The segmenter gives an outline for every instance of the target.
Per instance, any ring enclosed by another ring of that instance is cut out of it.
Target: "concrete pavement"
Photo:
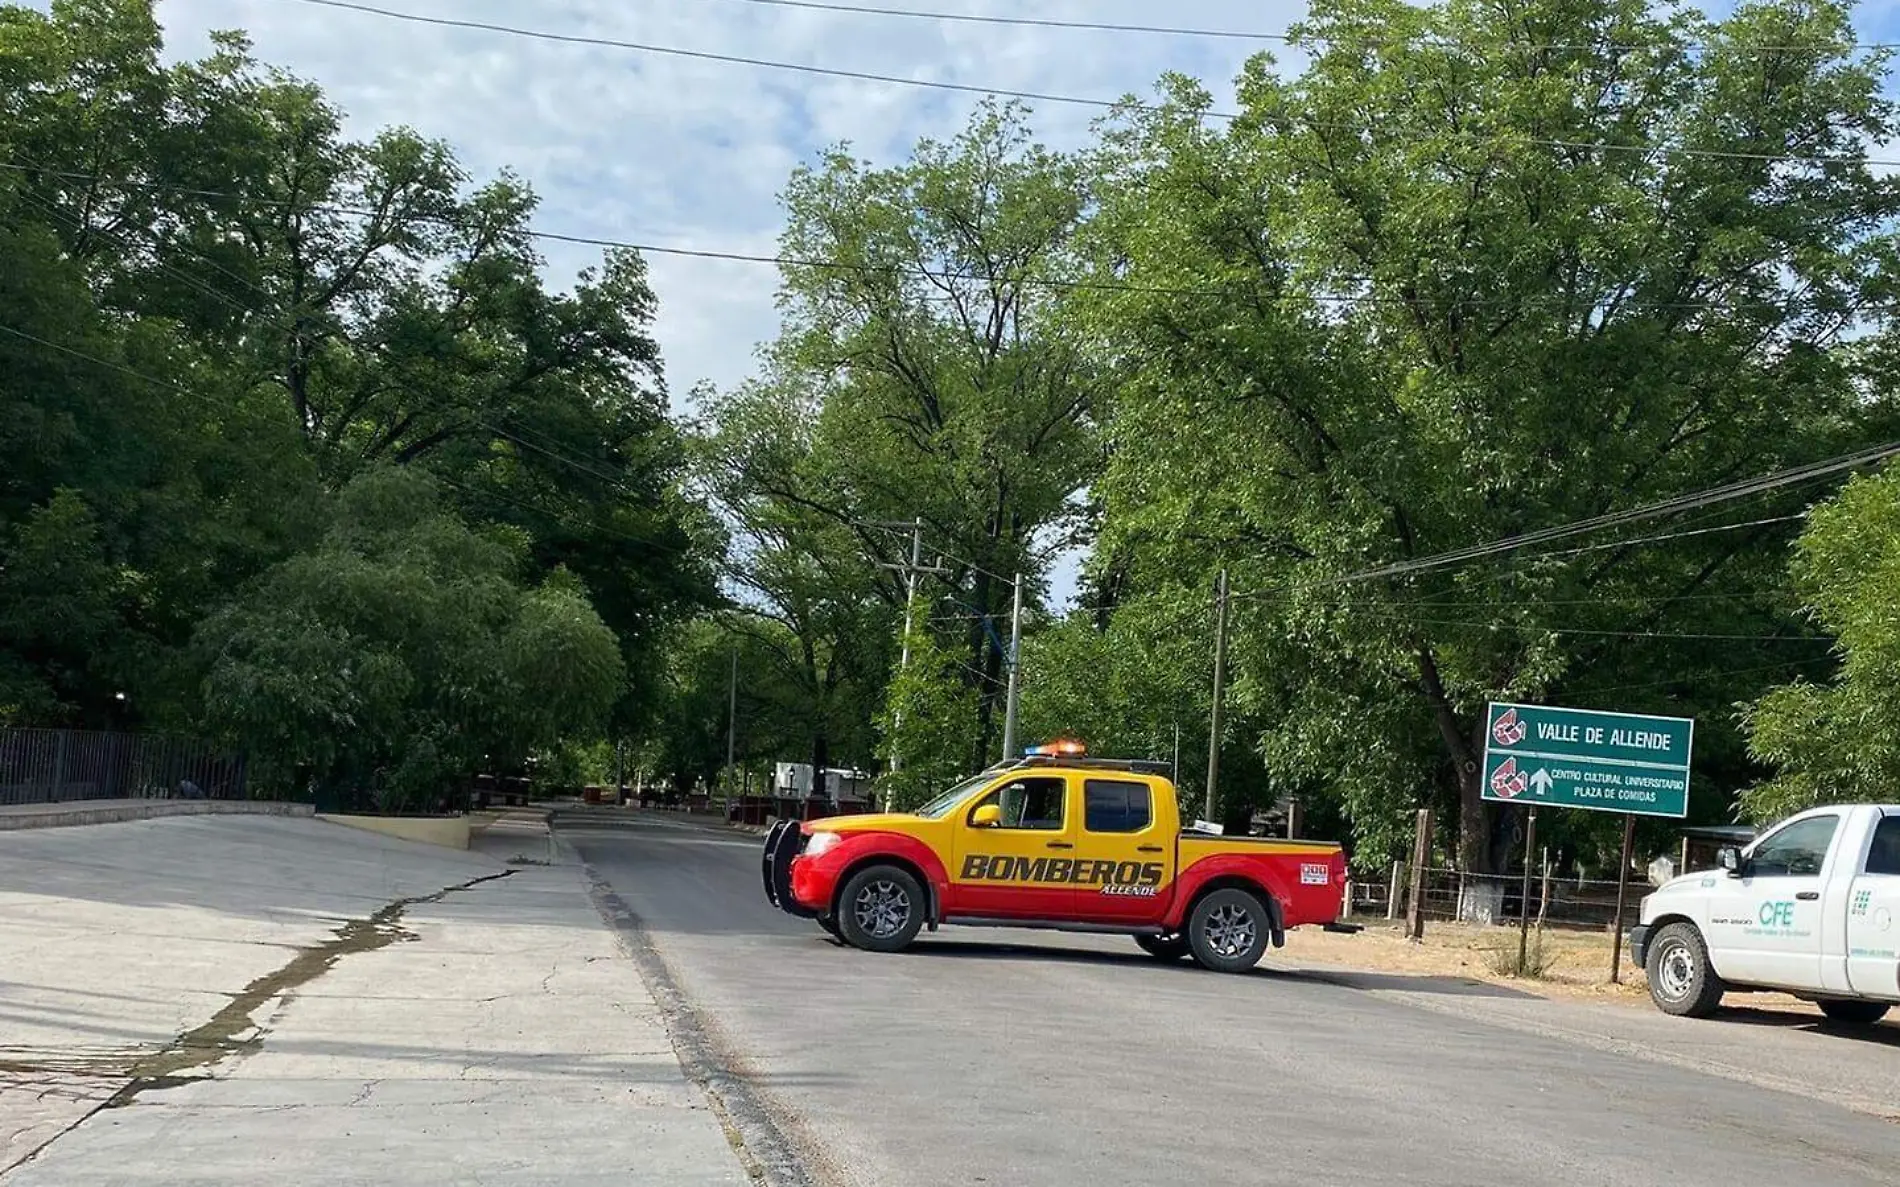
[[[482,852],[460,853],[311,821],[201,817],[0,835],[0,1181],[11,1187],[124,1184],[745,1183],[748,1177],[718,1113],[684,1074],[659,1011],[627,952],[602,922],[575,867],[548,848],[544,828],[502,820],[482,835]]]
[[[878,956],[844,948],[762,902],[756,839],[637,814],[619,821],[561,817],[560,831],[624,897],[679,988],[823,1182],[900,1187],[972,1182],[1135,1187],[1164,1182],[1592,1185],[1885,1184],[1900,1181],[1900,1125],[1698,1062],[1694,1046],[1721,1044],[1744,1072],[1757,1030],[1719,1022],[1638,1028],[1620,1048],[1608,1040],[1638,1012],[1607,1006],[1587,1023],[1529,994],[1470,982],[1298,968],[1275,961],[1252,976],[1226,977],[1150,960],[1125,939],[946,929],[903,956]],[[1765,1077],[1827,1076],[1823,1060],[1848,1060],[1871,1083],[1893,1054],[1878,1038],[1827,1050],[1800,1041],[1835,1037],[1776,1032],[1810,1062],[1789,1075],[1787,1053],[1767,1047],[1753,1061]]]

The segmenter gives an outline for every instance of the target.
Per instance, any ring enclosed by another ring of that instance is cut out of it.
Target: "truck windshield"
[[[913,814],[930,819],[940,819],[946,815],[967,795],[989,779],[991,775],[987,773],[978,775],[957,785],[921,807],[915,810]]]

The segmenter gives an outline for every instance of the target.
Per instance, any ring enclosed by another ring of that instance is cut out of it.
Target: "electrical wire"
[[[735,0],[754,5],[828,12],[852,15],[921,20],[936,22],[1153,35],[1213,39],[1289,42],[1294,39],[1286,32],[1255,32],[1153,25],[899,9],[808,0]]]
[[[167,379],[160,378],[91,353],[64,345],[0,323],[0,333],[24,340],[65,355],[70,356],[185,395],[215,410],[223,412],[231,410],[228,405],[220,404],[202,393]]]
[[[678,257],[892,277],[904,277],[954,283],[979,279],[950,271],[918,265],[882,265],[803,257],[675,246],[597,236],[524,229],[521,234],[542,241]],[[375,211],[331,203],[293,203],[286,200],[200,188],[113,178],[98,174],[44,168],[26,163],[0,161],[0,169],[168,192],[211,200],[356,218],[378,217]],[[1026,274],[1012,279],[1024,288],[1233,300],[1234,289],[1061,278]],[[1778,311],[1785,316],[1792,311],[1788,304],[1764,301],[1657,301],[1629,300],[1616,303],[1618,312],[1707,312]],[[1278,294],[1282,300],[1340,307],[1387,306],[1411,308],[1420,303],[1414,297],[1378,292],[1290,292]],[[1521,309],[1529,300],[1459,295],[1448,301],[1454,307],[1491,307]],[[1545,293],[1552,305],[1565,305],[1580,313],[1600,308],[1600,299],[1580,305],[1575,297]],[[444,215],[415,214],[414,221],[467,230],[466,222]],[[1372,284],[1371,278],[1348,277],[1340,279]]]
[[[284,0],[295,3],[353,12],[403,22],[486,32],[542,41],[583,45],[893,85],[1088,107],[1096,109],[1159,112],[1167,109],[1159,105],[1128,100],[1113,100],[916,78],[696,50],[580,34],[570,34],[456,18],[430,16],[344,0]],[[1749,161],[1815,164],[1856,164],[1900,167],[1900,161],[1778,153],[1766,153],[1673,146],[1637,145],[1509,135],[1491,138],[1526,145],[1606,152],[1667,153],[1683,156]],[[1209,110],[1196,113],[1207,118],[1233,121],[1244,118],[1241,113]],[[1359,131],[1354,125],[1339,124],[1345,131]]]
[[[879,17],[902,18],[944,22],[1249,41],[1272,41],[1296,46],[1313,43],[1352,47],[1378,48],[1409,44],[1448,47],[1470,47],[1474,44],[1431,33],[1401,38],[1332,38],[1311,30],[1248,31],[1037,18],[889,8],[812,0],[727,0],[755,5]],[[1637,43],[1549,43],[1502,40],[1477,47],[1521,51],[1580,52],[1621,52],[1649,48]],[[1820,47],[1809,45],[1692,41],[1674,43],[1699,49],[1718,44],[1725,48],[1762,53],[1811,52]],[[1900,43],[1853,41],[1841,47],[1848,52],[1884,51],[1900,48]]]
[[[1887,444],[1640,506],[1477,545],[1307,583],[1313,587],[1325,587],[1439,569],[1608,528],[1681,513],[1876,464],[1900,454],[1900,442]],[[1785,521],[1789,516],[1774,519],[1589,546],[1564,553],[1538,553],[1537,557],[1565,555],[1664,540]],[[1294,587],[1284,583],[1258,590],[1230,593],[1229,597],[1242,599],[1272,596]]]

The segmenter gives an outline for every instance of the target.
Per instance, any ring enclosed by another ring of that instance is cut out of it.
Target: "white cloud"
[[[782,220],[777,196],[794,166],[836,142],[849,140],[856,155],[887,164],[902,160],[919,138],[952,136],[978,101],[975,95],[421,24],[285,0],[162,0],[159,11],[172,60],[204,54],[210,30],[244,29],[261,61],[317,83],[347,114],[352,135],[400,124],[447,141],[477,178],[509,167],[526,177],[543,200],[536,222],[542,230],[686,248],[771,255]],[[1105,99],[1146,92],[1169,69],[1200,76],[1222,98],[1245,57],[1274,43],[974,24],[785,8],[732,0],[560,0],[530,5],[499,0],[365,0],[398,12],[983,87]],[[768,265],[648,254],[661,309],[656,327],[676,408],[700,380],[730,388],[752,373],[757,346],[775,335],[777,272]],[[1036,18],[1278,32],[1304,12],[1304,3],[1179,0],[1160,9],[1148,0],[1064,0],[1036,5]],[[1034,121],[1041,140],[1058,148],[1082,145],[1099,108],[1038,102]],[[890,4],[998,16],[1024,13],[1006,0],[891,0]],[[551,281],[564,285],[599,252],[552,242],[546,246]],[[1057,561],[1052,591],[1058,604],[1073,594],[1078,556],[1066,555]]]
[[[540,229],[672,246],[771,254],[782,218],[776,196],[794,165],[840,139],[875,162],[896,162],[923,136],[950,136],[964,122],[977,96],[403,22],[285,0],[161,0],[172,58],[202,54],[209,29],[246,29],[260,59],[318,83],[349,114],[355,135],[399,123],[448,141],[478,177],[511,166],[541,194]],[[1105,99],[1149,91],[1159,74],[1173,69],[1198,77],[1230,108],[1232,78],[1247,55],[1263,48],[1287,56],[1280,43],[971,24],[783,8],[732,0],[556,0],[364,0],[379,6],[416,14],[970,85]],[[767,265],[649,255],[662,309],[657,328],[676,404],[700,379],[731,387],[752,372],[755,346],[776,333],[776,272]],[[1304,2],[1221,0],[1046,0],[1031,11],[1039,18],[1261,31],[1280,31],[1305,11]],[[1099,111],[1081,105],[1036,104],[1037,132],[1053,147],[1077,147]],[[1024,15],[1024,7],[1006,0],[848,0],[991,15]],[[549,244],[549,276],[561,284],[598,255],[586,249]],[[1871,33],[1890,27],[1890,0],[1876,0],[1859,18]],[[1073,589],[1071,557],[1057,581],[1058,598]]]
[[[950,136],[964,122],[977,96],[419,24],[283,0],[163,0],[160,10],[172,58],[201,55],[210,29],[244,28],[262,60],[319,83],[347,113],[357,136],[397,123],[446,140],[479,177],[509,166],[528,178],[542,198],[540,229],[673,246],[770,254],[782,219],[776,197],[793,166],[841,139],[875,162],[897,162],[921,136]],[[1160,73],[1174,68],[1204,78],[1221,94],[1247,54],[1270,43],[969,24],[775,7],[736,0],[567,0],[531,5],[495,0],[368,0],[378,6],[409,13],[970,85],[1109,99],[1150,89]],[[752,372],[755,346],[776,333],[776,271],[769,266],[650,254],[661,310],[657,329],[676,402],[700,379],[731,386]],[[1070,0],[1036,6],[1036,17],[1273,31],[1298,18],[1304,4],[1182,0],[1161,10],[1145,0]],[[1078,146],[1099,111],[1077,105],[1037,104],[1036,129],[1052,146]],[[550,278],[562,284],[598,253],[550,243]],[[927,0],[930,8],[995,15],[1023,12],[1002,0]]]

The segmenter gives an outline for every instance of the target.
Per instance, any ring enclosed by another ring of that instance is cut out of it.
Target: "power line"
[[[1831,654],[1790,659],[1771,664],[1696,674],[1703,677],[1720,678],[1783,670],[1793,667],[1803,667],[1832,660]],[[1668,679],[1598,687],[1584,687],[1572,689],[1558,683],[1570,696],[1596,696],[1604,693],[1647,689],[1689,682],[1696,677],[1679,675]]]
[[[636,536],[601,524],[577,524],[546,508],[496,489],[483,489],[472,486],[434,470],[429,470],[430,477],[476,498],[494,498],[536,515],[579,536],[603,536],[648,550],[671,553],[685,558],[699,555],[693,546],[679,546],[664,541]]]
[[[288,0],[293,3],[313,5],[411,23],[472,30],[558,43],[583,45],[893,85],[1088,107],[1104,110],[1164,111],[1162,106],[1128,99],[1114,100],[907,77],[696,50],[631,41],[405,12],[346,0]],[[1720,159],[1815,164],[1856,164],[1900,167],[1900,161],[1732,150],[1557,139],[1507,134],[1486,139],[1534,146],[1609,152],[1663,153]],[[1209,109],[1196,113],[1206,118],[1234,121],[1243,118],[1241,113]],[[1361,128],[1344,122],[1331,125],[1357,134]]]
[[[975,278],[919,265],[875,264],[675,246],[594,236],[524,229],[521,233],[531,238],[573,245],[690,258],[885,276],[900,276],[954,283]],[[191,197],[354,218],[377,218],[379,212],[332,203],[295,203],[282,199],[128,179],[0,161],[0,169],[175,193]],[[1224,289],[1024,275],[1014,279],[1021,286],[1053,290],[1232,299],[1233,288]],[[1788,314],[1785,304],[1761,301],[1632,301],[1616,302],[1617,311],[1720,311],[1771,310]],[[1410,307],[1420,302],[1402,295],[1365,291],[1357,292],[1282,292],[1280,299],[1344,307],[1390,305]],[[1448,303],[1459,306],[1520,308],[1528,301],[1460,295]],[[1600,308],[1602,300],[1544,293],[1552,305],[1565,304],[1580,313]],[[448,215],[412,214],[413,220],[467,230],[467,222]],[[1376,282],[1368,277],[1341,277],[1369,285]]]
[[[622,478],[596,468],[574,457],[520,437],[500,427],[481,420],[471,421],[472,427],[482,428],[512,442],[517,446],[527,448],[564,463],[576,470],[596,478],[613,488],[629,495],[634,494],[622,487]]]
[[[1331,38],[1311,30],[1299,35],[1288,29],[1273,31],[1250,31],[1050,19],[888,8],[811,0],[736,0],[756,5],[943,22],[1253,41],[1269,41],[1301,46],[1312,43],[1351,47],[1379,48],[1410,44],[1452,48],[1473,47],[1473,43],[1429,32],[1401,38]],[[1588,52],[1625,52],[1651,47],[1638,43],[1545,43],[1502,40],[1477,47],[1522,51]],[[1813,45],[1737,43],[1723,41],[1722,48],[1764,53],[1810,52],[1820,47]],[[1879,51],[1900,48],[1900,43],[1854,42],[1841,47],[1847,52]],[[1716,43],[1704,41],[1680,41],[1673,43],[1688,48],[1706,48]]]
[[[246,304],[178,268],[154,257],[150,264],[175,277],[192,289],[217,300],[239,312],[258,319],[294,337],[301,337],[303,331],[277,315]],[[641,496],[625,487],[622,478],[609,474],[558,450],[521,438],[498,426],[476,419],[468,426],[482,428],[519,446],[533,450],[600,480],[610,487],[640,502]],[[82,220],[30,195],[22,195],[30,202],[84,233],[94,234],[118,246],[122,252],[129,253],[135,249],[128,240],[110,231],[92,226]],[[250,284],[261,295],[270,296],[255,284]],[[45,345],[60,349],[55,343],[41,342]],[[244,279],[220,268],[235,279]],[[207,258],[206,262],[216,267],[216,262]],[[524,426],[522,432],[533,432]],[[94,358],[105,365],[114,365]]]
[[[938,548],[931,548],[930,551],[943,560],[949,560],[971,571],[985,575],[1004,585],[1013,585],[1016,579],[996,572],[967,559]],[[852,519],[851,523],[860,529],[881,531],[901,537],[908,537],[912,529],[896,527],[896,525]]]
[[[1892,443],[1742,481],[1679,496],[1624,511],[1615,512],[1460,549],[1321,580],[1312,584],[1323,587],[1442,568],[1607,528],[1690,511],[1873,464],[1900,454],[1900,443]],[[1235,595],[1239,597],[1269,596],[1291,587],[1285,584]],[[1692,532],[1645,540],[1624,541],[1572,551],[1578,552],[1671,538]],[[1730,530],[1734,527],[1758,526],[1752,523],[1707,530]]]
[[[1043,102],[1113,109],[1124,105],[1118,101],[916,78],[758,58],[594,36],[562,33],[455,18],[429,16],[356,3],[351,0],[288,0],[292,2],[350,11],[404,22],[480,31],[551,42],[627,50],[637,52],[893,85],[950,91],[981,96],[994,95]],[[1215,112],[1217,118],[1234,119],[1234,115]],[[1145,104],[1131,104],[1136,108],[1152,108]]]
[[[1120,23],[1115,23],[885,8],[808,0],[736,0],[755,5],[831,12],[855,15],[999,26],[1025,27],[1236,40],[1290,42],[1295,39],[1286,32],[1259,32]]]
[[[172,381],[154,376],[136,369],[75,348],[70,347],[0,323],[0,332],[66,355],[181,393],[221,412],[231,411],[229,407],[218,403],[202,393]]]
[[[1773,634],[1723,633],[1552,627],[1531,624],[1523,629],[1524,634],[1566,635],[1596,637],[1749,642],[1785,642],[1832,645],[1832,640],[1823,637]],[[1381,614],[1373,613],[1368,617],[1399,619],[1428,626],[1467,627],[1494,630],[1502,625],[1495,621],[1480,620],[1418,618],[1400,613]]]

